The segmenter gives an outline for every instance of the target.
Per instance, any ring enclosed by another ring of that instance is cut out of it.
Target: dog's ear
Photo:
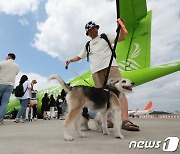
[[[111,78],[108,80],[108,84],[113,86],[118,82],[120,81],[120,78]]]

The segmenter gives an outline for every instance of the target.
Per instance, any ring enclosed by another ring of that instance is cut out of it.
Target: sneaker
[[[65,120],[65,117],[60,117],[60,120]]]
[[[17,123],[21,122],[20,121],[19,118],[15,118],[14,122]]]
[[[34,121],[37,121],[37,118],[34,118]]]
[[[25,120],[23,119],[20,120],[21,123],[25,123]]]

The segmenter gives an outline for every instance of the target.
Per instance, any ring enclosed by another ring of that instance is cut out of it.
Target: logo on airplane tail
[[[144,110],[151,110],[152,108],[152,101],[150,101],[147,106],[146,106]]]
[[[142,67],[134,60],[133,59],[139,56],[140,52],[141,49],[139,44],[138,43],[134,43],[135,47],[135,49],[128,59],[120,62],[121,63],[118,63],[120,67],[128,71],[140,69]]]
[[[131,55],[127,57],[130,57],[125,60],[119,62],[118,64],[121,71],[125,71],[123,70],[128,71],[142,69],[142,66],[135,60],[132,59],[139,57],[138,56],[140,55],[141,49],[140,45],[138,43],[134,43],[135,47],[135,48]],[[161,65],[154,68],[164,68],[164,69],[172,67],[175,67],[180,64],[177,63],[173,63],[169,64]]]
[[[136,47],[134,51],[131,55],[130,58],[132,58],[132,59],[136,57],[140,54],[140,49],[141,51],[139,44],[138,43],[134,43],[134,44]]]

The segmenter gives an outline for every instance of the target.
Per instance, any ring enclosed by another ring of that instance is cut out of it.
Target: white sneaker
[[[24,119],[20,118],[19,122],[24,123],[25,123],[25,120]]]
[[[60,117],[60,120],[65,120],[65,117]]]
[[[14,122],[17,123],[21,122],[20,121],[19,118],[15,118]]]
[[[37,118],[34,118],[34,121],[37,121]]]

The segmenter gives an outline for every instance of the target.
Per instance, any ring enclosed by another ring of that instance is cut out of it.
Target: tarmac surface
[[[86,138],[79,138],[76,133],[73,127],[70,128],[71,135],[74,137],[74,141],[65,141],[63,138],[63,120],[39,120],[30,122],[22,123],[14,123],[13,120],[5,120],[4,125],[0,125],[0,154],[102,154],[121,154],[119,153],[128,154],[168,154],[175,153],[180,154],[180,143],[177,147],[177,150],[174,152],[163,152],[163,144],[167,144],[164,148],[166,151],[170,146],[170,140],[168,144],[165,139],[168,137],[174,137],[180,139],[180,119],[157,119],[131,119],[134,123],[140,126],[141,131],[137,132],[129,132],[122,129],[122,134],[124,135],[125,139],[118,139],[114,138],[113,133],[113,129],[110,129],[111,134],[107,136],[100,133],[96,132],[95,127],[93,121],[90,121],[90,126],[91,130],[85,132],[87,136]],[[155,146],[150,148],[145,148],[145,142],[150,145],[154,140]],[[129,148],[131,140],[135,142],[140,146],[138,147],[133,145]]]

